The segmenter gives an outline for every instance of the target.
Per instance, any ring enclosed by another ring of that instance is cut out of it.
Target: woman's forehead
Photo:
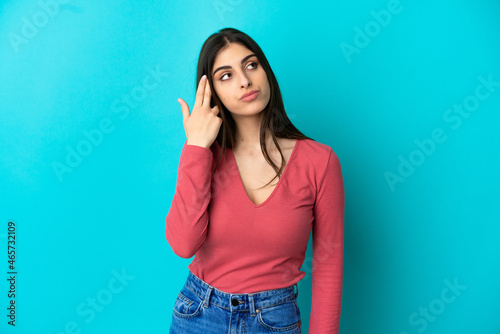
[[[232,43],[219,52],[215,59],[214,64],[214,68],[217,66],[223,66],[228,65],[230,66],[234,64],[236,65],[240,64],[241,60],[247,56],[254,53],[246,47],[236,43]]]

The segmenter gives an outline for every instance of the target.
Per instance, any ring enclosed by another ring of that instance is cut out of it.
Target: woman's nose
[[[251,83],[250,79],[246,74],[242,74],[241,77],[241,87],[246,87],[251,85]]]

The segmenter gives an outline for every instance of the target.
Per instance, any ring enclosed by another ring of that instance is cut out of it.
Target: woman
[[[176,190],[166,221],[166,237],[175,254],[186,259],[195,256],[190,265],[186,282],[180,291],[174,305],[170,333],[270,333],[274,332],[301,333],[300,311],[297,302],[298,282],[307,274],[301,270],[311,230],[313,238],[312,281],[312,304],[309,333],[339,333],[342,286],[344,216],[344,189],[339,159],[331,148],[304,135],[294,127],[286,115],[278,83],[264,54],[254,40],[242,32],[232,28],[226,28],[210,36],[203,45],[198,61],[196,99],[191,114],[186,102],[179,98],[187,140],[182,149],[179,165]]]

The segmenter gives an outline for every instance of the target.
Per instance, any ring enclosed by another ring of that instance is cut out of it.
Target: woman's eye
[[[248,65],[250,66],[250,64],[253,68],[251,69],[253,69],[257,68],[258,64],[257,62],[252,62]],[[220,80],[225,81],[223,78],[227,75],[230,75],[230,73],[227,73],[223,74],[220,78]]]
[[[253,62],[248,65],[252,65],[254,68],[257,67],[258,64],[255,62]]]

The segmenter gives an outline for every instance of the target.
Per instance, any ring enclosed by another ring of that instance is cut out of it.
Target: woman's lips
[[[242,101],[246,101],[246,102],[254,100],[258,95],[259,93],[259,91],[256,92],[243,98],[241,98]]]

